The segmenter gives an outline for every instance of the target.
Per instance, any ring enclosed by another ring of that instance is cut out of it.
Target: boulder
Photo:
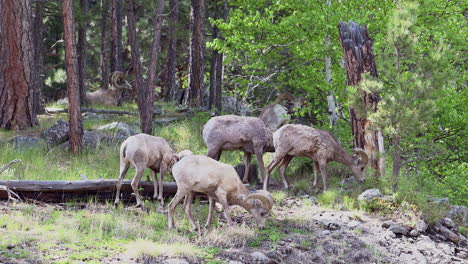
[[[103,130],[109,130],[113,132],[113,136],[118,140],[116,141],[122,141],[131,136],[137,134],[133,129],[131,126],[126,123],[122,122],[113,122],[102,126],[97,129],[98,130],[102,131]]]
[[[455,205],[451,205],[450,208],[449,212],[447,213],[447,217],[451,218],[455,222],[461,225],[468,225],[468,208],[464,206]]]
[[[41,133],[41,135],[46,141],[49,146],[55,146],[60,144],[68,140],[69,136],[69,123],[62,119],[60,119],[49,128]]]
[[[391,226],[390,225],[389,230],[396,234],[406,235],[408,232],[408,230],[404,227],[398,224],[395,224]]]
[[[416,224],[414,229],[421,233],[427,232],[426,231],[428,227],[427,223],[424,220],[420,219]]]
[[[445,227],[446,225],[446,227],[451,229],[451,228],[455,227],[455,224],[451,218],[447,217],[443,219],[442,218],[441,222]]]
[[[395,221],[394,223],[392,220],[386,220],[388,221],[384,221],[381,226],[384,228],[388,228],[393,225],[395,225]]]
[[[34,148],[43,146],[46,142],[44,140],[38,137],[22,136],[16,136],[10,140],[9,143],[13,145],[13,146],[16,150],[20,150]]]
[[[451,241],[455,243],[458,243],[460,241],[460,237],[446,227],[442,225],[439,225],[439,232],[445,237]]]
[[[229,114],[234,114],[244,116],[249,114],[252,112],[248,106],[242,102],[237,99],[236,97],[230,96],[223,96],[222,99],[222,109],[224,113]]]
[[[85,130],[83,134],[83,139],[82,137],[83,145],[84,147],[89,148],[94,148],[100,144],[102,142],[106,142],[110,140],[110,139],[108,136],[101,132],[95,131],[89,131]]]
[[[274,131],[278,129],[282,126],[286,124],[288,124],[291,119],[291,117],[288,113],[287,109],[283,106],[279,104],[275,104],[271,109],[267,110],[267,112],[264,112],[262,120],[264,121],[266,126],[272,131]]]
[[[266,255],[261,252],[257,251],[256,251],[252,253],[251,252],[251,256],[256,263],[268,263],[270,260]]]
[[[371,202],[374,198],[378,198],[383,197],[383,196],[379,189],[369,189],[365,191],[358,196],[358,200],[361,201]]]

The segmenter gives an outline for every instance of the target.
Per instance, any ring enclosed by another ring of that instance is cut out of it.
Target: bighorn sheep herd
[[[349,154],[335,139],[330,132],[303,125],[284,125],[273,133],[260,118],[226,115],[211,118],[203,127],[201,135],[208,150],[207,156],[194,155],[188,149],[176,154],[164,138],[141,134],[131,136],[122,143],[120,150],[120,175],[116,188],[117,190],[115,204],[119,204],[121,184],[130,166],[135,168],[136,172],[131,184],[136,200],[136,206],[144,207],[141,199],[138,188],[141,179],[146,168],[150,168],[154,181],[154,196],[164,205],[163,190],[163,180],[167,171],[171,171],[178,187],[177,192],[168,206],[168,228],[175,228],[174,211],[177,205],[185,198],[183,207],[186,215],[194,228],[198,228],[191,212],[191,204],[196,193],[203,193],[209,198],[209,212],[205,227],[211,225],[215,202],[220,203],[224,210],[226,220],[229,225],[233,224],[230,214],[230,205],[239,205],[252,214],[258,226],[263,228],[266,218],[273,207],[273,200],[271,194],[267,191],[270,176],[273,169],[280,164],[280,175],[286,188],[290,187],[284,172],[294,156],[302,156],[311,158],[314,162],[314,176],[313,187],[317,185],[318,171],[322,174],[324,190],[328,187],[327,180],[326,164],[331,161],[336,161],[348,166],[358,180],[362,181],[364,177],[364,172],[368,159],[367,154],[361,149],[355,149],[353,154]],[[255,153],[261,172],[263,189],[250,193],[235,170],[231,165],[219,162],[223,150],[239,150],[244,152],[245,158],[245,163],[244,183],[250,169],[251,155]],[[272,160],[265,169],[262,155],[266,152],[274,152]],[[155,176],[159,171],[160,180]]]

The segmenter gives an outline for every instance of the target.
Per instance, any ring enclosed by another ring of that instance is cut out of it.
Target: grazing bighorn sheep
[[[132,188],[135,194],[137,204],[136,207],[140,206],[144,208],[138,189],[139,184],[146,168],[150,168],[154,182],[154,198],[158,197],[161,203],[164,204],[163,193],[163,180],[166,173],[171,168],[174,163],[178,161],[181,155],[180,154],[186,153],[186,150],[177,155],[163,138],[153,136],[146,134],[138,134],[128,138],[121,144],[120,151],[120,176],[116,187],[117,191],[116,195],[115,204],[118,204],[120,200],[120,191],[123,180],[130,166],[134,167],[136,169],[136,173],[131,183]],[[160,173],[159,192],[158,191],[158,181],[156,175],[157,171]]]
[[[287,108],[279,104],[280,102],[285,100],[289,102],[293,103],[293,107],[297,107],[297,108],[301,107],[304,100],[304,98],[300,97],[296,97],[288,92],[278,94],[274,102],[267,105],[263,108],[259,116],[259,117],[271,131],[274,131],[286,124],[290,121],[291,117],[289,113]]]
[[[221,204],[225,212],[225,216],[228,224],[232,226],[233,222],[230,216],[229,205],[239,205],[252,214],[256,221],[257,225],[261,228],[265,226],[265,220],[273,205],[273,200],[271,195],[268,191],[261,190],[251,193],[239,178],[236,171],[231,165],[222,163],[208,157],[199,155],[192,155],[183,158],[172,167],[172,174],[178,186],[178,190],[173,199],[168,206],[168,224],[169,228],[174,228],[175,224],[173,215],[176,207],[185,197],[184,207],[185,213],[190,220],[194,229],[198,228],[191,213],[191,205],[195,193],[203,193],[207,195],[209,199],[209,212],[205,227],[207,227],[211,224],[216,200]]]
[[[212,117],[204,126],[202,132],[203,139],[208,149],[207,156],[219,161],[222,150],[240,150],[244,152],[246,165],[243,182],[247,181],[248,176],[248,172],[250,168],[251,154],[255,153],[261,172],[261,179],[263,183],[265,175],[265,168],[262,156],[264,152],[274,152],[273,144],[272,133],[259,118],[251,117],[246,117],[231,115]]]
[[[92,104],[115,105],[119,105],[124,89],[131,89],[131,85],[125,80],[125,74],[121,72],[114,72],[111,77],[111,81],[113,88],[105,89],[107,90],[102,89],[92,92],[86,92],[86,100],[88,104]]]
[[[264,184],[264,190],[268,189],[268,181],[271,173],[274,168],[281,163],[279,171],[286,189],[290,186],[285,176],[285,170],[294,156],[303,156],[311,158],[314,162],[314,181],[313,186],[317,186],[317,176],[319,169],[322,175],[324,190],[327,190],[327,177],[326,166],[329,161],[336,161],[348,166],[352,171],[354,175],[358,180],[363,181],[365,176],[364,169],[368,161],[368,157],[365,151],[361,149],[355,149],[352,155],[347,152],[335,139],[330,132],[301,125],[287,125],[282,127],[274,133],[273,138],[275,149],[273,159],[267,167],[267,175]]]

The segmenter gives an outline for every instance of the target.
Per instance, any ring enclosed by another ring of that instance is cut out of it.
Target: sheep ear
[[[263,190],[259,190],[247,196],[246,200],[253,199],[257,199],[261,201],[262,205],[262,207],[268,211],[271,211],[272,207],[274,203],[273,199],[271,195],[268,191]]]

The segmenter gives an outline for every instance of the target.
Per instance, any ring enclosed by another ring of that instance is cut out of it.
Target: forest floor
[[[467,239],[457,244],[445,241],[434,242],[427,234],[416,237],[398,236],[381,226],[386,218],[375,214],[368,214],[358,210],[338,210],[315,205],[316,200],[309,196],[289,196],[284,191],[273,192],[276,203],[265,229],[257,229],[248,213],[241,208],[234,206],[233,215],[237,223],[233,228],[226,226],[223,214],[218,211],[214,227],[198,232],[191,230],[188,221],[179,206],[176,221],[177,230],[168,230],[166,212],[156,205],[151,206],[144,212],[129,205],[123,205],[115,208],[109,204],[97,203],[44,204],[40,203],[0,203],[0,263],[213,263],[425,263],[468,263]],[[195,218],[203,223],[207,213],[206,201],[197,201],[193,207]]]

